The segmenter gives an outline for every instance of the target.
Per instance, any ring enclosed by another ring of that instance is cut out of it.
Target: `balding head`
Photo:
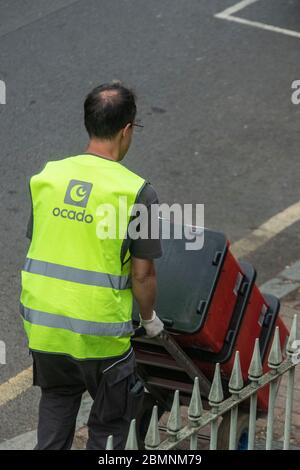
[[[96,137],[100,139],[107,140],[113,139],[119,131],[125,127],[129,123],[133,123],[136,115],[135,95],[131,90],[125,87],[119,82],[112,82],[114,83],[101,85],[92,90],[86,98],[84,105],[84,114],[85,126],[90,137]]]

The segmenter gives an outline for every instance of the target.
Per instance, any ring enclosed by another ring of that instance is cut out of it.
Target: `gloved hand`
[[[147,337],[151,338],[156,336],[160,334],[163,330],[164,329],[164,325],[162,321],[157,316],[155,311],[153,311],[153,315],[151,319],[149,320],[143,320],[140,314],[140,326],[144,327],[146,331]]]

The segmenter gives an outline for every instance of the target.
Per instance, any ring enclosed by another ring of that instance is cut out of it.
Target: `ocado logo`
[[[73,179],[69,181],[64,200],[64,203],[67,204],[83,207],[87,206],[88,201],[92,188],[92,183]]]
[[[92,223],[93,221],[93,217],[90,213],[85,215],[85,209],[81,212],[76,212],[75,210],[61,209],[57,207],[55,207],[52,212],[53,215],[57,217],[61,217],[66,219],[73,220],[80,222]]]
[[[70,191],[70,196],[74,203],[75,202],[80,202],[85,198],[87,194],[87,190],[86,187],[80,184],[77,184],[73,186]]]
[[[77,180],[71,179],[68,184],[64,199],[64,203],[67,204],[80,207],[85,208],[87,205],[92,188],[92,183],[84,181]],[[71,220],[75,220],[80,222],[93,223],[93,216],[90,214],[85,214],[85,209],[79,213],[73,209],[60,209],[59,207],[55,207],[52,211],[52,214],[56,217],[60,217]]]

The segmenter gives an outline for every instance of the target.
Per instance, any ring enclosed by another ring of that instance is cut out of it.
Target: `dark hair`
[[[93,89],[87,96],[84,103],[84,120],[86,129],[90,137],[97,137],[101,139],[111,139],[123,128],[129,123],[133,123],[136,113],[135,95],[133,91],[125,87],[120,82],[109,84],[103,84]]]

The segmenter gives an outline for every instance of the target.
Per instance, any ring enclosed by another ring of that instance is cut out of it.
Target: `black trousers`
[[[131,347],[126,353],[118,357],[99,360],[76,360],[68,356],[32,351],[33,363],[33,384],[41,387],[42,394],[39,407],[38,438],[36,449],[40,450],[47,449],[59,450],[71,448],[75,431],[76,419],[81,402],[82,394],[87,390],[91,395],[93,402],[88,421],[88,436],[87,449],[100,450],[105,449],[108,436],[113,434],[114,449],[124,449],[131,420],[137,416],[142,404],[144,392],[143,384],[137,375],[134,351]]]

